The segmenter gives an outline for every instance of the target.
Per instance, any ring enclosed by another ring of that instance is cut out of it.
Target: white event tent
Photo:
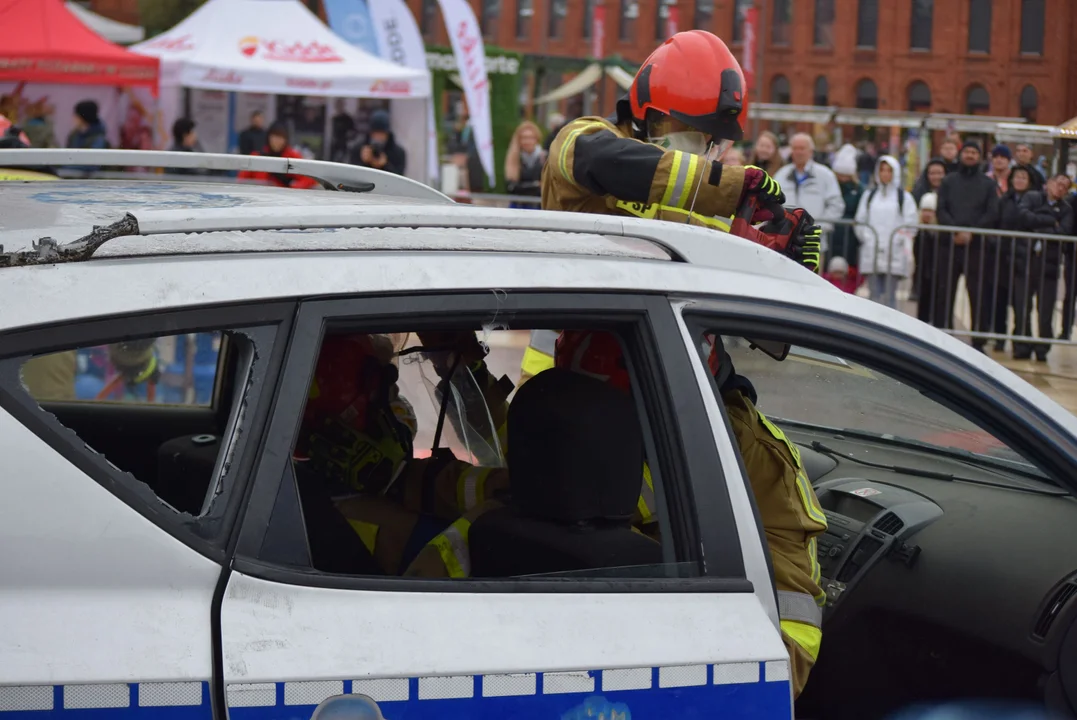
[[[367,53],[336,35],[298,0],[210,0],[174,28],[146,42],[131,46],[131,51],[160,58],[160,101],[168,124],[181,113],[183,88],[257,94],[389,99],[395,136],[408,152],[408,175],[426,182],[426,129],[427,106],[431,101],[430,72],[400,66]]]

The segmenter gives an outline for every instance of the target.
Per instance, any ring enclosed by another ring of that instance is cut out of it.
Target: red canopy
[[[0,0],[0,81],[67,84],[129,86],[144,86],[157,89],[159,62],[157,58],[133,53],[100,37],[87,27],[64,6],[63,0]]]

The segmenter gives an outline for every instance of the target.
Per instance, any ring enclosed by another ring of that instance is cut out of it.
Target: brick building
[[[528,93],[531,98],[565,81],[588,64],[591,53],[591,15],[595,2],[604,2],[607,10],[604,55],[639,64],[666,35],[669,4],[675,4],[679,28],[699,27],[713,31],[741,52],[739,14],[754,4],[758,8],[762,53],[754,99],[772,102],[1011,116],[1024,116],[1037,123],[1058,124],[1077,114],[1077,65],[1073,55],[1077,40],[1077,0],[471,0],[489,44],[524,53]],[[429,44],[448,44],[437,0],[408,0]],[[126,22],[138,22],[138,0],[90,0],[93,10]],[[609,112],[620,91],[607,79],[604,91],[587,97],[586,110]]]

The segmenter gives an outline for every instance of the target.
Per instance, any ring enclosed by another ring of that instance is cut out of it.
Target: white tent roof
[[[98,14],[71,0],[66,1],[66,8],[79,19],[82,23],[107,40],[122,45],[127,45],[143,41],[145,34],[144,28],[116,21]]]
[[[393,98],[424,98],[430,95],[430,71],[406,68],[368,54],[336,35],[298,0],[209,0],[180,24],[160,36],[131,47],[132,51],[161,58],[161,85],[243,92],[328,96]]]

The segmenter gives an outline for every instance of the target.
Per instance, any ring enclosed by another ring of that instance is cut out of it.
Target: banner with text
[[[385,57],[380,54],[370,11],[366,0],[324,0],[324,6],[330,28],[349,43],[364,50],[370,54]]]
[[[490,89],[487,75],[484,44],[478,22],[467,0],[438,0],[446,25],[462,82],[469,113],[471,129],[474,136],[479,158],[487,176],[489,185],[494,185],[496,180],[490,102]]]
[[[753,5],[744,12],[742,39],[743,56],[741,62],[748,94],[755,88],[756,74],[756,65],[758,17],[758,9]],[[761,91],[757,98],[762,101]]]
[[[427,60],[425,47],[419,27],[404,0],[374,0],[368,7],[377,41],[378,54],[383,58],[406,67],[427,71]],[[427,106],[427,171],[430,182],[434,182],[440,170],[437,143],[437,134],[432,101]],[[352,0],[361,4],[365,0]]]

